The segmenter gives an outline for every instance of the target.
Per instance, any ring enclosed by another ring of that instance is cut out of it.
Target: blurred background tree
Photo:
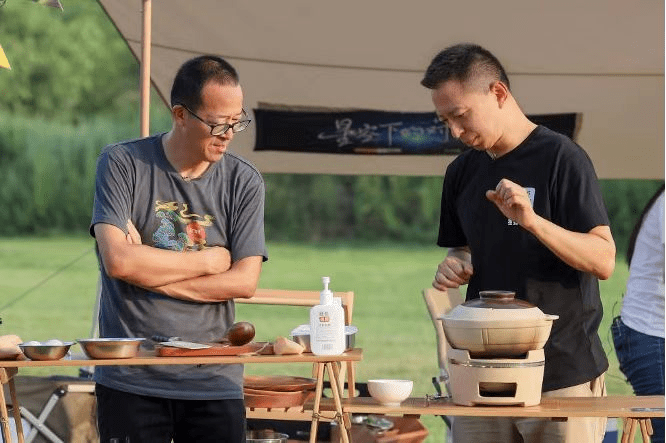
[[[32,118],[41,118],[66,123],[75,124],[91,115],[118,115],[138,106],[138,65],[112,23],[108,20],[97,2],[86,0],[71,0],[66,2],[64,11],[47,7],[25,0],[9,0],[0,9],[0,41],[13,68],[0,76],[0,111]]]

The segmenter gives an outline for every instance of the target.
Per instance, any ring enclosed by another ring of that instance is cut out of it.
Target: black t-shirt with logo
[[[584,150],[568,138],[539,125],[517,148],[493,161],[485,152],[470,150],[462,154],[449,165],[444,179],[438,245],[445,247],[470,246],[474,271],[467,288],[467,300],[477,298],[480,290],[513,290],[517,297],[537,305],[544,313],[560,315],[554,323],[551,335],[545,347],[546,360],[543,389],[547,391],[572,386],[594,379],[609,367],[597,330],[603,315],[597,278],[588,273],[578,271],[566,264],[545,247],[538,239],[501,213],[485,196],[486,190],[494,190],[501,178],[506,178],[526,188],[537,214],[567,230],[585,233],[600,225],[610,225],[593,165]]]

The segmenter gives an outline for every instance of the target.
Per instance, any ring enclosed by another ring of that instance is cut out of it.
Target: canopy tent
[[[416,112],[432,112],[430,92],[418,83],[431,58],[445,46],[464,41],[479,43],[497,55],[509,73],[513,93],[527,114],[576,113],[581,117],[576,141],[589,153],[601,178],[664,178],[664,2],[640,2],[564,0],[544,3],[526,0],[449,2],[414,0],[407,2],[338,0],[334,2],[296,0],[240,2],[160,0],[150,9],[150,0],[98,0],[137,58],[141,60],[143,28],[149,64],[143,66],[160,95],[168,100],[171,83],[179,64],[198,54],[210,53],[222,56],[239,70],[248,110],[257,109],[263,103],[301,107]],[[262,172],[418,175],[441,175],[453,155],[363,155],[254,151],[256,132],[247,130],[236,137],[232,149],[253,162]],[[151,12],[142,23],[142,7]]]

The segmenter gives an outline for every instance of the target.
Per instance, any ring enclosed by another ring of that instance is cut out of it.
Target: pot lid
[[[444,320],[500,321],[543,320],[556,320],[558,316],[545,314],[536,306],[524,300],[516,299],[514,291],[498,291],[479,291],[479,299],[472,299],[457,306],[449,312],[440,317]]]

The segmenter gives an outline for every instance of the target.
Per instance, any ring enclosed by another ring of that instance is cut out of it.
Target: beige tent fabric
[[[239,71],[249,110],[261,102],[299,106],[421,112],[432,110],[429,91],[418,84],[432,57],[444,47],[464,40],[479,43],[495,53],[509,72],[513,92],[527,114],[582,113],[578,142],[587,150],[602,178],[664,178],[664,2],[638,2],[565,0],[545,3],[527,0],[447,2],[427,0],[398,1],[386,0],[320,2],[308,0],[225,2],[217,0],[154,0],[152,10],[152,81],[162,96],[167,98],[175,71],[183,61],[198,54],[211,53],[227,58]],[[365,156],[262,151],[254,152],[254,130],[237,135],[233,149],[256,164],[264,172],[419,175],[441,175],[452,156]],[[141,55],[141,0],[98,0],[136,55]]]

